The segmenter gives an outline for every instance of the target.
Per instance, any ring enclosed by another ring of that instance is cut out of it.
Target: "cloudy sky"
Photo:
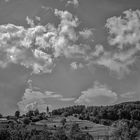
[[[80,104],[89,105],[109,105],[127,101],[131,101],[140,100],[140,57],[139,59],[140,51],[140,0],[0,0],[0,112],[4,114],[12,113],[18,109],[22,112],[25,112],[31,109],[39,108],[40,111],[44,111],[48,105],[51,109],[60,107]]]

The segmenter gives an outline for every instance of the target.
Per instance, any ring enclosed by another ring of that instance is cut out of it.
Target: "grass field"
[[[79,124],[80,129],[84,132],[88,132],[91,135],[95,137],[96,136],[109,136],[112,129],[115,129],[112,127],[106,126],[98,124],[85,120],[80,120],[72,116],[66,118],[66,125],[65,123],[66,130],[69,130],[71,126],[74,122],[78,124]],[[37,122],[36,123],[29,126],[28,127],[29,129],[34,128],[35,128],[39,130],[43,129],[45,126],[45,125],[51,130],[55,130],[63,125],[61,123],[62,117],[53,117],[51,118],[47,119],[49,120],[44,120]]]

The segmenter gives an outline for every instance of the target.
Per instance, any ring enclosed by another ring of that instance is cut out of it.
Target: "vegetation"
[[[102,123],[100,124],[110,125],[115,121],[124,119],[131,120],[135,120],[140,121],[140,101],[136,101],[138,102],[128,102],[111,106],[92,106],[86,107],[82,105],[68,107],[55,110],[52,111],[52,115],[62,115],[66,117],[72,115],[79,118],[83,120],[89,120],[96,123]]]
[[[76,117],[77,117],[82,120],[88,120],[93,122],[96,123],[115,127],[115,128],[112,132],[113,138],[111,139],[116,140],[137,140],[140,135],[139,133],[140,131],[140,101],[136,101],[138,102],[127,102],[115,105],[109,106],[92,106],[86,107],[82,105],[68,107],[54,110],[52,112],[53,115],[61,115],[66,117],[72,115],[73,115]]]
[[[71,128],[71,132],[68,136],[63,128],[59,129],[58,129],[54,132],[53,132],[46,128],[41,130],[32,129],[30,130],[27,129],[27,126],[23,125],[19,125],[19,124],[17,125],[7,127],[9,128],[3,129],[0,131],[0,140],[92,140],[92,136],[88,135],[90,134],[85,133],[81,133],[80,130],[78,132],[77,129],[75,126]]]
[[[40,113],[38,109],[34,110],[35,111],[31,110],[30,111],[23,115],[21,115],[19,111],[16,111],[14,116],[6,116],[7,120],[6,121],[6,125],[0,127],[0,140],[93,140],[93,134],[91,137],[91,133],[88,133],[91,126],[90,127],[91,122],[102,124],[108,126],[112,128],[110,135],[110,139],[113,140],[139,140],[140,138],[140,102],[126,102],[128,103],[123,103],[111,106],[94,106],[86,107],[82,105],[76,106],[74,106],[53,110],[50,114],[48,106],[46,109],[46,113],[44,112]],[[70,122],[72,121],[68,121],[69,116],[73,116],[79,119],[84,122],[84,120],[88,120],[86,124],[88,125],[79,126],[79,125],[76,121]],[[58,115],[61,119],[59,121],[60,125],[58,125],[51,119],[57,117]],[[44,122],[44,127],[42,128],[36,126],[36,122],[40,122],[40,121]],[[49,126],[49,120],[52,125],[54,126]],[[44,120],[48,120],[48,121],[47,125]],[[0,117],[3,118],[2,114]]]
[[[127,120],[122,120],[118,121],[115,125],[116,125],[116,128],[114,132],[112,132],[113,136],[112,140],[138,140],[139,138],[139,129],[133,124],[136,122],[131,121],[131,122]]]

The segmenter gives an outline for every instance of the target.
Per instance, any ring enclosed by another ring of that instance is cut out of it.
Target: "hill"
[[[110,125],[115,121],[124,119],[129,120],[133,120],[140,121],[140,101],[135,101],[137,102],[127,102],[114,105],[108,106],[89,106],[87,107],[83,105],[72,106],[55,110],[52,111],[52,114],[55,115],[61,115],[66,117],[72,115],[73,115],[78,118],[84,120],[89,120],[93,122],[102,124],[106,125]]]
[[[85,120],[81,120],[75,117],[71,116],[70,116],[66,118],[65,128],[67,132],[69,132],[71,127],[71,125],[75,123],[79,125],[79,127],[82,131],[83,132],[87,132],[91,135],[95,137],[98,136],[98,137],[100,136],[101,137],[110,136],[111,131],[114,130],[114,127],[102,125],[94,123],[90,121]],[[61,119],[62,121],[63,117],[62,117],[58,116],[54,116],[56,117],[48,118],[48,120],[43,120],[39,121],[34,124],[30,125],[29,129],[30,128],[35,128],[40,130],[41,128],[42,130],[45,125],[49,128],[49,129],[54,130],[57,128],[62,127]]]
[[[25,114],[21,115],[19,111],[15,111],[15,116],[7,116],[3,118],[1,114],[0,123],[0,140],[8,140],[12,139],[17,140],[47,140],[45,139],[52,140],[84,140],[109,139],[116,140],[120,139],[129,140],[138,140],[140,137],[140,101],[135,102],[127,102],[109,106],[89,106],[87,107],[83,105],[72,106],[58,109],[51,112],[49,112],[49,107],[47,111],[40,113],[38,109],[29,111]]]

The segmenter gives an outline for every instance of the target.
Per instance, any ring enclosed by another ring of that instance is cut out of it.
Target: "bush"
[[[0,140],[9,140],[10,138],[10,132],[6,129],[4,129],[0,131]]]
[[[26,126],[27,125],[31,122],[30,118],[24,118],[23,122]]]
[[[110,126],[112,123],[112,121],[110,120],[105,119],[101,119],[100,123],[104,125]]]

